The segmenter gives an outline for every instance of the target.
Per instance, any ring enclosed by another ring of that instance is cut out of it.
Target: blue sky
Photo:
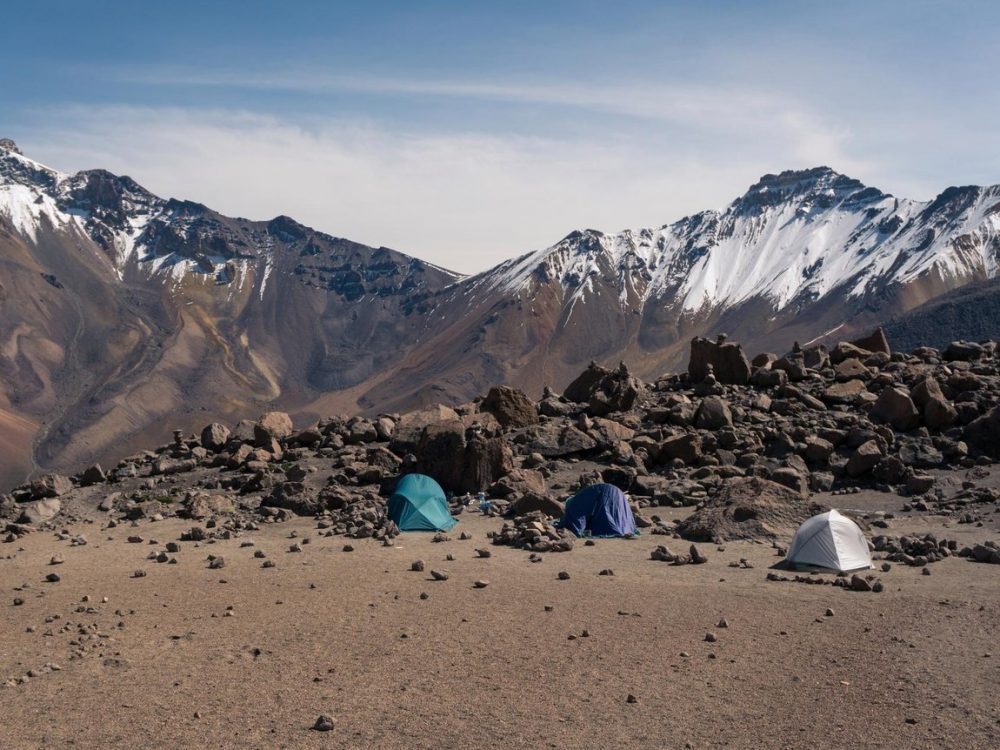
[[[697,210],[721,207],[766,172],[824,164],[899,195],[928,199],[950,184],[1000,183],[1000,44],[1000,5],[984,2],[517,2],[98,2],[36,2],[6,13],[0,32],[0,135],[12,136],[29,155],[64,171],[101,166],[134,177],[156,193],[197,200],[231,214],[262,218],[284,213],[331,233],[376,245],[385,244],[466,273],[553,242],[576,227],[618,228],[665,224]]]

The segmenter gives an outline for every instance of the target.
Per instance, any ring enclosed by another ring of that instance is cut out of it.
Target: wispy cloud
[[[577,109],[723,132],[739,127],[752,131],[761,128],[778,128],[829,146],[837,145],[838,131],[830,128],[829,118],[822,117],[803,102],[778,91],[745,85],[702,84],[667,82],[622,84],[615,82],[543,81],[444,78],[392,77],[337,73],[308,68],[264,72],[216,70],[180,67],[154,67],[104,71],[115,79],[149,85],[241,89],[321,95],[338,93],[473,100]]]
[[[151,85],[192,86],[311,93],[358,93],[437,97],[578,107],[623,115],[675,122],[712,119],[738,111],[753,118],[772,116],[793,106],[793,102],[776,93],[742,87],[711,87],[665,83],[621,85],[597,82],[591,84],[563,81],[477,80],[394,77],[335,73],[307,68],[268,72],[209,70],[203,68],[161,67],[106,71],[118,80]]]

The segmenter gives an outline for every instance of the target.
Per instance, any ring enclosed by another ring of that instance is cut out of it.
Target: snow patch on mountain
[[[32,242],[36,242],[44,221],[56,229],[69,225],[82,226],[83,217],[62,211],[54,198],[39,185],[56,185],[67,177],[24,156],[15,150],[4,148],[0,150],[0,214],[7,218],[17,232]]]
[[[54,228],[77,221],[77,217],[62,213],[51,198],[26,186],[18,184],[0,185],[0,214],[7,218],[17,232],[32,242],[37,242],[38,234],[44,218]]]
[[[599,282],[617,287],[621,307],[642,309],[646,304],[679,305],[686,312],[737,305],[754,298],[766,298],[777,312],[796,302],[811,302],[839,290],[857,298],[887,283],[906,283],[931,272],[951,280],[996,275],[1000,250],[1000,188],[951,188],[933,201],[923,202],[895,198],[826,168],[767,176],[721,212],[707,211],[657,229],[646,228],[609,235],[593,230],[575,231],[553,246],[519,257],[468,280],[468,294],[530,294],[538,285],[556,282],[564,288],[564,304],[570,309]]]

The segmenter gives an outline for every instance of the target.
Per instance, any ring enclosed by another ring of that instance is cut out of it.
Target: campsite
[[[177,565],[145,563],[146,551],[178,537],[192,525],[177,518],[99,532],[85,523],[67,530],[88,535],[89,544],[71,548],[42,533],[22,538],[17,556],[0,566],[6,598],[0,667],[34,672],[26,684],[4,690],[0,742],[4,747],[117,745],[127,735],[136,746],[440,748],[445,747],[744,747],[749,735],[760,748],[815,747],[931,747],[946,742],[985,749],[997,734],[997,579],[991,567],[957,559],[933,565],[930,577],[907,565],[894,566],[880,595],[765,580],[778,557],[770,545],[741,542],[701,546],[709,562],[678,567],[649,560],[653,537],[598,539],[532,563],[524,550],[488,545],[499,521],[471,510],[437,543],[434,532],[404,532],[389,545],[328,538],[305,518],[210,543],[182,543]],[[976,532],[917,518],[900,528],[914,532],[936,531],[971,542]],[[58,707],[49,721],[34,727],[24,720],[39,702]],[[851,496],[854,507],[879,508],[880,496],[875,493]],[[333,717],[336,729],[328,734],[310,729],[321,713]],[[225,560],[225,567],[212,570],[204,560],[209,553]],[[51,569],[63,574],[58,585],[40,582]],[[431,568],[449,572],[446,582],[431,579]],[[277,566],[260,568],[259,550]],[[426,562],[425,572],[410,571],[414,560]],[[53,553],[66,559],[59,567],[48,565]]]
[[[644,383],[623,365],[611,370],[591,363],[560,395],[548,389],[540,401],[502,385],[472,402],[375,417],[333,417],[297,425],[290,415],[272,411],[231,426],[219,423],[129,456],[108,470],[95,465],[71,476],[45,474],[0,498],[5,524],[0,560],[5,636],[0,645],[0,746],[384,747],[389,748],[542,747],[996,747],[1000,736],[998,621],[1000,611],[1000,472],[995,459],[1000,431],[1000,360],[996,345],[896,353],[880,331],[860,342],[805,348],[751,367],[738,343],[694,339],[688,372]],[[843,399],[845,366],[862,375],[855,398]],[[51,706],[52,721],[31,721],[39,705]]]

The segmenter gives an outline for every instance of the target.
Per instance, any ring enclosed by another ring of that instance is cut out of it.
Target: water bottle
[[[491,508],[491,503],[486,497],[484,492],[478,492],[479,507],[480,511],[484,514],[488,513]]]

